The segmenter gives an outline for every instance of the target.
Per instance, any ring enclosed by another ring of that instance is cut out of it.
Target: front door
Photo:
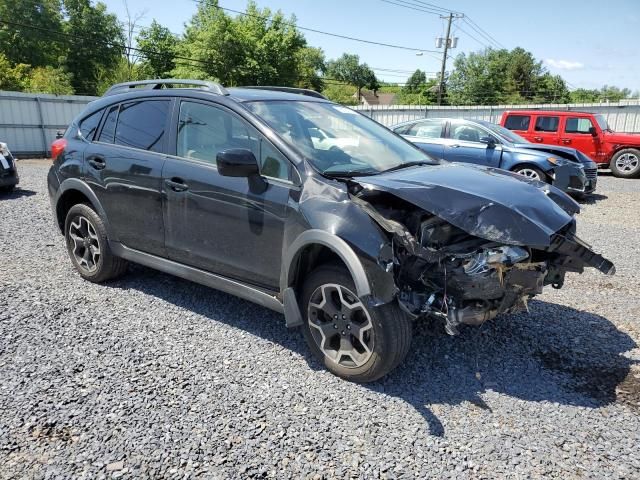
[[[175,261],[266,288],[277,289],[279,282],[284,225],[290,191],[295,188],[290,180],[293,167],[289,161],[252,127],[236,114],[221,106],[189,100],[180,103],[174,156],[167,160],[163,170],[165,242],[169,257]],[[260,163],[262,176],[268,183],[267,189],[259,194],[251,190],[247,178],[226,177],[219,174],[216,165],[216,153],[230,148],[247,148],[253,151]]]
[[[498,140],[487,131],[477,125],[462,121],[452,121],[450,125],[449,136],[446,140],[444,151],[444,159],[448,161],[470,163],[491,167],[500,167],[502,148]]]
[[[157,255],[164,255],[164,239],[162,209],[162,170],[165,159],[165,144],[171,100],[142,100],[115,105],[108,109],[96,139],[86,147],[84,154],[85,166],[85,179],[91,186],[104,209],[108,220],[119,241],[128,247]]]
[[[599,145],[599,140],[597,135],[592,135],[596,128],[593,124],[591,119],[587,117],[567,116],[564,120],[562,127],[562,133],[560,137],[560,145],[574,148],[582,152],[586,155],[593,159],[598,158],[597,152]]]

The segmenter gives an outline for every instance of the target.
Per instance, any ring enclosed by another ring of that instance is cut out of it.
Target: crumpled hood
[[[579,205],[564,193],[550,185],[529,179],[504,170],[448,162],[435,166],[424,166],[408,168],[378,175],[353,178],[366,189],[386,191],[431,213],[474,236],[502,243],[543,248],[550,246],[553,235],[572,221],[572,215],[579,212]]]
[[[583,164],[587,168],[597,168],[597,165],[590,158],[573,148],[554,145],[527,143],[525,144],[519,143],[513,145],[512,150],[516,149],[521,152],[527,152],[535,151],[545,156],[553,155],[554,153],[562,157],[569,156],[573,159]]]

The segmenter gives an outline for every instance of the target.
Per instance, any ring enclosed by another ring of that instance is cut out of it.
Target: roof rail
[[[126,82],[113,85],[105,92],[104,96],[115,95],[115,94],[124,93],[133,89],[155,89],[170,88],[171,85],[185,85],[194,86],[211,92],[220,95],[229,95],[228,91],[221,85],[214,82],[201,80],[179,79],[154,79],[152,80],[146,80]]]
[[[310,89],[297,88],[293,87],[273,86],[244,86],[239,88],[255,89],[262,90],[278,91],[283,92],[304,95],[306,96],[328,100],[325,96],[318,92]]]

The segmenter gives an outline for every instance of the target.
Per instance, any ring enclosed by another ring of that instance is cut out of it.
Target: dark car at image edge
[[[0,141],[0,192],[5,192],[12,191],[19,183],[19,178],[16,160],[11,153],[6,143]]]
[[[272,87],[228,88],[208,82],[169,79],[118,84],[86,108],[52,146],[53,164],[48,175],[48,188],[57,225],[65,236],[69,257],[82,278],[95,282],[109,281],[125,272],[128,260],[207,285],[283,313],[287,327],[300,327],[311,350],[332,373],[356,382],[376,381],[401,363],[409,350],[414,322],[427,317],[436,318],[451,335],[463,325],[478,325],[498,315],[519,310],[546,285],[562,288],[566,272],[581,272],[588,266],[612,275],[616,268],[575,235],[579,205],[555,187],[499,169],[439,162],[385,127],[346,107],[332,103],[313,91]]]

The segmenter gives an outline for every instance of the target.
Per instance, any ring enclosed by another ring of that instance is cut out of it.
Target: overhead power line
[[[284,21],[283,23],[294,27],[300,30],[307,31],[323,35],[330,36],[347,40],[368,44],[417,52],[423,52],[438,53],[437,51],[420,48],[399,45],[380,42],[334,33],[324,31],[313,28],[300,26],[294,23]],[[253,18],[265,19],[265,17],[244,12],[220,6],[214,7],[224,11]],[[202,4],[201,0],[192,0],[196,3]]]

